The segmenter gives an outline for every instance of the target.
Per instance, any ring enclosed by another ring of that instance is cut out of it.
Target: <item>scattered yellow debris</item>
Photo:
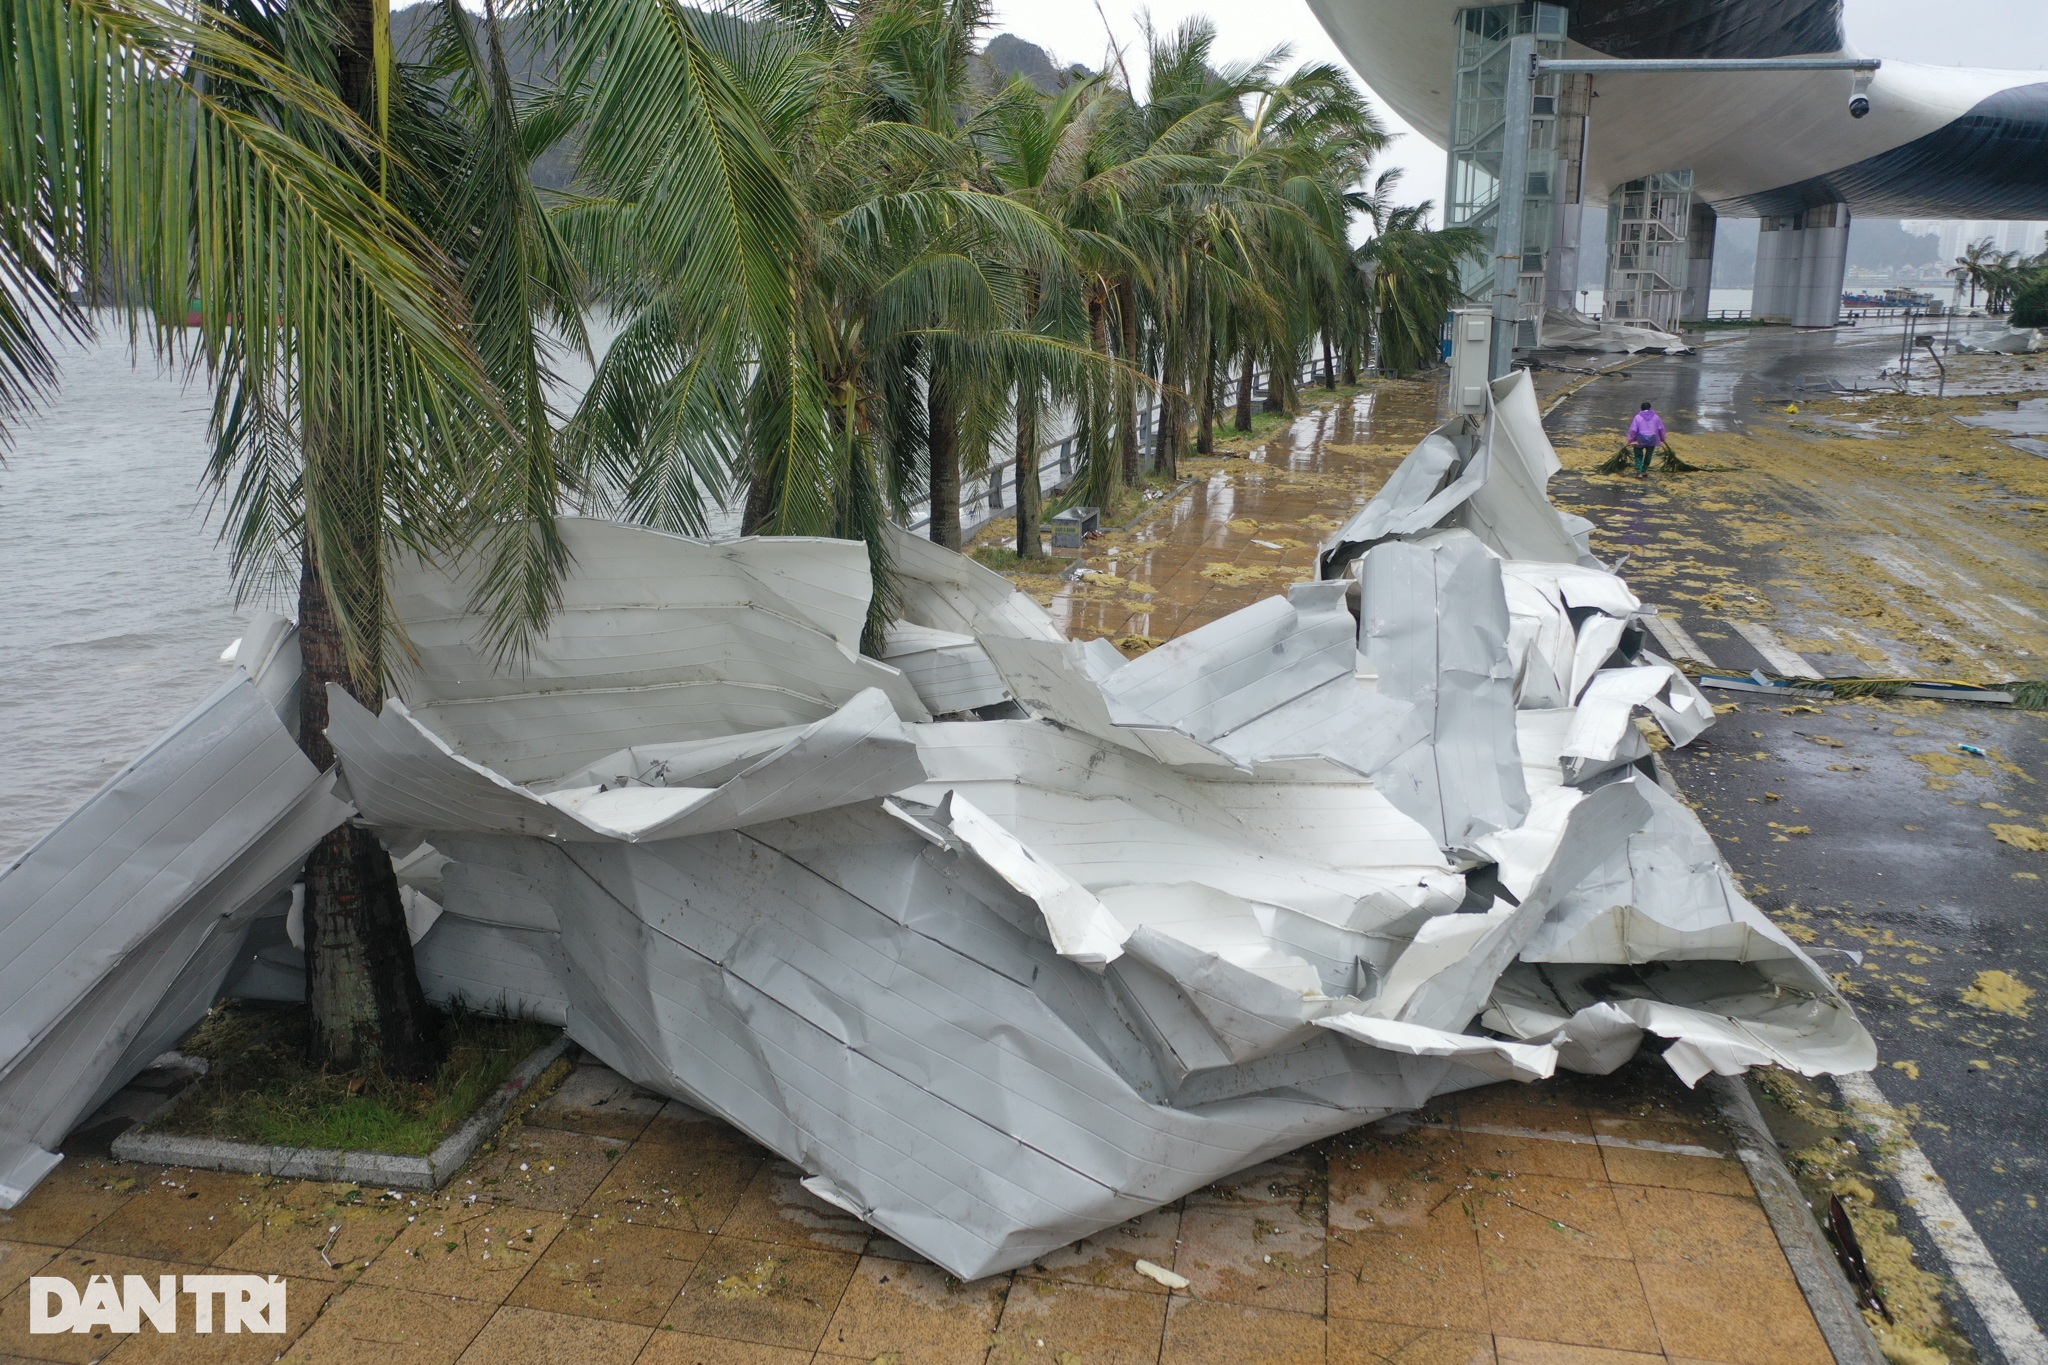
[[[1981,1059],[1971,1059],[1968,1065],[1981,1070],[1988,1071],[1992,1069],[1992,1065],[1989,1060]]]
[[[2031,851],[2048,851],[2048,830],[2016,824],[1992,823],[1988,827],[1996,840],[2018,848]]]
[[[720,1296],[729,1298],[740,1297],[765,1298],[771,1293],[777,1278],[776,1273],[783,1263],[781,1258],[769,1257],[760,1262],[749,1271],[731,1275],[716,1282],[715,1289]]]
[[[1782,714],[1790,715],[1805,714],[1823,714],[1821,708],[1802,704],[1789,707],[1780,708]]]
[[[1989,810],[2007,817],[2019,817],[2024,814],[2020,810],[2003,806],[1996,802],[1990,801],[1979,802],[1980,809]]]
[[[1784,410],[1787,415],[1797,415],[1800,411],[1799,406],[1795,403],[1789,403]]]
[[[1714,714],[1728,714],[1741,711],[1742,707],[1740,703],[1731,702],[1714,705]]]
[[[1166,642],[1162,638],[1133,633],[1117,637],[1112,642],[1121,650],[1130,654],[1142,654]]]
[[[1920,1069],[1917,1061],[1907,1060],[1892,1061],[1891,1066],[1905,1074],[1909,1079],[1916,1080],[1920,1079]]]
[[[1653,719],[1646,717],[1635,717],[1633,723],[1635,728],[1644,738],[1652,752],[1666,752],[1672,747],[1670,740],[1659,725]]]
[[[1825,747],[1841,748],[1845,747],[1844,742],[1831,736],[1821,735],[1815,735],[1810,737],[1815,744]]]
[[[1266,580],[1269,571],[1261,568],[1235,565],[1227,562],[1214,562],[1202,568],[1199,572],[1201,576],[1226,586],[1243,586],[1261,583]]]
[[[2040,874],[2028,871],[2020,871],[2012,874],[2013,879],[2040,881],[2041,879]]]
[[[2022,1018],[2030,1016],[2030,1001],[2037,992],[2004,970],[1993,969],[1978,973],[1972,986],[1963,992],[1961,997],[1965,1003],[1994,1012]]]
[[[1791,836],[1810,835],[1812,831],[1809,825],[1783,825],[1776,822],[1769,822],[1770,827],[1780,831],[1780,837]]]
[[[1778,793],[1768,791],[1762,794],[1766,801],[1778,801],[1782,799]]]

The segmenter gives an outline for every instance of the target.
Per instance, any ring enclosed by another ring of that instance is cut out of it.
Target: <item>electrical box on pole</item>
[[[1495,322],[1488,308],[1468,308],[1453,311],[1451,315],[1450,377],[1449,412],[1454,415],[1483,416],[1486,408],[1491,359],[1491,342]]]

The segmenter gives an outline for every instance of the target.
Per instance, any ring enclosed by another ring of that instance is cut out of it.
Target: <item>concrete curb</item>
[[[1712,1074],[1702,1083],[1712,1091],[1736,1141],[1737,1151],[1824,1338],[1838,1365],[1885,1365],[1884,1354],[1856,1304],[1855,1295],[1782,1156],[1744,1079]]]
[[[323,1181],[345,1182],[415,1190],[435,1190],[447,1182],[502,1123],[513,1105],[572,1045],[565,1033],[528,1056],[466,1121],[427,1156],[405,1156],[371,1152],[297,1148],[194,1136],[162,1134],[133,1129],[114,1140],[111,1151],[115,1160]]]

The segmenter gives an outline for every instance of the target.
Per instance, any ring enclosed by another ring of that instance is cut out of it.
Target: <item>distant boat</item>
[[[1932,294],[1911,289],[1894,287],[1885,289],[1881,294],[1867,291],[1846,291],[1842,297],[1843,305],[1850,308],[1913,309],[1931,309],[1937,306],[1937,301]]]

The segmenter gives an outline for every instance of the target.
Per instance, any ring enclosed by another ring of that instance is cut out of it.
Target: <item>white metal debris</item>
[[[61,1158],[57,1150],[72,1127],[190,1030],[213,1003],[240,956],[252,921],[286,916],[303,860],[322,836],[352,812],[333,792],[335,781],[303,756],[273,703],[295,707],[298,657],[294,630],[272,617],[243,638],[256,679],[244,668],[0,875],[0,1207],[13,1207]]]
[[[1324,575],[1129,660],[1105,642],[1071,643],[999,574],[905,535],[892,546],[902,612],[877,662],[856,650],[868,606],[863,547],[803,539],[704,543],[592,521],[561,523],[576,565],[559,615],[521,673],[479,654],[469,582],[419,563],[398,568],[395,595],[418,661],[379,716],[332,692],[330,733],[354,801],[397,853],[424,913],[416,953],[428,992],[561,1020],[578,1042],[629,1078],[719,1114],[807,1171],[806,1186],[966,1279],[1010,1268],[1274,1154],[1462,1087],[1621,1065],[1649,1031],[1684,1078],[1771,1062],[1815,1073],[1872,1066],[1871,1042],[1821,971],[1739,894],[1695,818],[1650,776],[1640,718],[1682,745],[1712,721],[1711,709],[1675,668],[1644,650],[1637,599],[1587,552],[1584,523],[1558,514],[1543,489],[1556,467],[1525,376],[1501,382],[1484,428],[1455,425],[1429,438],[1318,557]],[[282,909],[250,931],[235,989],[277,993],[293,953]]]
[[[1672,354],[1687,354],[1693,349],[1681,337],[1648,324],[1590,319],[1573,310],[1552,310],[1545,311],[1541,326],[1541,345],[1545,348],[1601,353],[1620,353],[1635,354],[1646,350]]]

